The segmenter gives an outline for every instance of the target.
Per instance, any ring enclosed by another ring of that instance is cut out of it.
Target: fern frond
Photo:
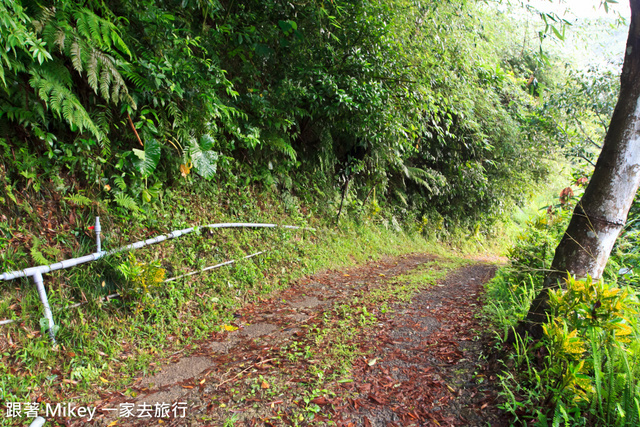
[[[113,178],[114,182],[118,188],[122,191],[125,191],[127,187],[127,185],[125,182],[123,177],[121,176],[114,176]]]
[[[108,70],[108,75],[100,73],[102,78],[103,74],[104,78],[109,80],[105,86],[108,92],[108,87],[112,87],[111,99],[117,100],[121,90],[124,89],[124,94],[128,95],[128,90],[125,82],[122,76],[118,70],[112,57],[99,51],[95,51],[97,59],[98,59],[102,67]],[[104,98],[108,100],[108,95]],[[102,81],[101,83],[101,89],[102,87]]]
[[[111,94],[110,93],[110,87],[112,79],[112,75],[110,71],[106,66],[101,70],[100,79],[100,92],[103,98],[108,102],[110,99]]]
[[[34,27],[35,31],[39,33],[43,32],[45,26],[55,18],[56,10],[53,6],[48,8],[42,8],[40,17],[31,21],[31,25]]]
[[[133,83],[139,89],[145,91],[151,91],[155,90],[155,86],[148,80],[147,80],[139,74],[133,71],[124,71],[122,74]]]
[[[411,178],[412,176],[424,178],[430,176],[431,174],[425,170],[420,168],[415,167],[405,166],[405,174],[406,172],[408,178]]]
[[[79,194],[73,194],[75,195],[68,196],[64,198],[64,199],[77,205],[82,207],[91,206],[93,203],[93,201],[87,197],[83,195]]]
[[[65,31],[59,28],[57,32],[56,33],[55,39],[55,43],[58,47],[60,52],[63,52],[65,48],[66,35]]]
[[[267,142],[269,146],[277,151],[282,153],[289,157],[295,161],[297,157],[297,154],[294,148],[287,142],[283,138],[279,137],[275,137],[273,138],[268,138],[266,142]]]
[[[82,50],[81,45],[76,39],[71,45],[70,51],[70,55],[74,69],[80,73],[84,72],[83,71]]]
[[[30,254],[33,260],[38,264],[42,265],[46,265],[50,264],[50,261],[46,259],[42,253],[39,249],[42,243],[37,237],[33,236],[32,239],[32,246],[30,250]]]
[[[167,106],[167,110],[169,117],[173,118],[172,128],[173,127],[174,128],[178,126],[179,126],[182,121],[182,113],[179,107],[176,102],[172,101],[170,101]]]
[[[73,99],[70,98],[68,93],[64,93],[59,90],[55,93],[62,95],[60,98],[62,101],[62,114],[65,120],[73,127],[74,125],[82,129],[82,119],[78,116],[76,116],[76,104]]]
[[[99,66],[97,58],[97,53],[95,50],[91,52],[87,66],[87,74],[88,82],[90,86],[94,91],[98,92],[98,82]]]
[[[85,39],[91,40],[101,47],[103,44],[99,28],[99,22],[95,19],[96,15],[84,8],[74,10],[73,17],[75,21],[78,34]]]
[[[119,193],[117,194],[116,194],[114,199],[117,204],[122,207],[132,211],[139,211],[140,209],[138,205],[135,200],[128,195],[127,195],[123,193]]]
[[[36,91],[40,97],[51,110],[55,114],[63,117],[72,127],[77,126],[81,132],[86,129],[99,141],[104,140],[104,134],[93,121],[84,107],[73,92],[65,85],[48,71],[50,71],[49,67],[40,69],[34,68],[30,70],[31,76],[29,83]]]
[[[49,262],[40,251],[34,248],[31,248],[30,253],[31,256],[33,260],[36,264],[42,265],[46,265],[50,264],[50,260]]]
[[[129,94],[127,89],[125,85],[113,85],[111,96],[111,99],[116,100],[122,100],[130,104],[134,110],[136,109],[135,104],[135,103]],[[126,92],[121,98],[121,96],[120,92],[121,88],[124,88]]]
[[[86,73],[87,82],[94,91],[108,101],[117,102],[122,100],[131,101],[125,81],[114,58],[111,54],[115,53],[114,48],[131,56],[130,51],[120,36],[117,28],[114,23],[99,16],[91,10],[71,3],[67,3],[56,8],[45,9],[41,19],[38,24],[42,29],[44,41],[51,46],[58,46],[61,52],[69,58],[74,69],[81,74]]]
[[[86,8],[81,8],[74,11],[73,15],[76,22],[77,31],[79,35],[104,51],[111,52],[113,47],[117,48],[122,52],[127,54],[131,59],[132,55],[130,50],[120,35],[117,28],[112,22],[97,15],[92,11]]]
[[[408,202],[405,194],[397,189],[395,189],[394,192],[395,194],[405,206],[408,206]]]
[[[65,91],[59,88],[58,89],[54,83],[49,83],[44,86],[49,90],[50,97],[49,98],[50,109],[56,114],[60,115],[60,112],[63,112],[64,105]]]
[[[412,176],[414,177],[411,177],[411,180],[417,184],[423,187],[428,191],[432,191],[432,188],[427,181],[423,179],[416,176]]]
[[[105,106],[100,106],[105,108],[95,114],[94,118],[94,122],[106,133],[107,133],[110,127],[113,122],[113,111]]]

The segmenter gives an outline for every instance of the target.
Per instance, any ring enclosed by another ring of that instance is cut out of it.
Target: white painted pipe
[[[23,270],[7,272],[0,275],[0,280],[11,280],[22,277],[32,277],[36,285],[44,310],[49,326],[48,332],[55,345],[54,329],[55,325],[43,281],[42,274],[57,270],[69,268],[89,262],[95,261],[109,255],[126,251],[140,248],[166,240],[182,236],[204,228],[214,229],[217,228],[269,228],[302,229],[312,231],[316,231],[313,228],[265,223],[229,223],[211,224],[174,231],[170,233],[130,244],[111,251],[101,251],[100,233],[101,231],[99,217],[96,217],[96,221],[95,225],[97,252],[81,257],[66,260],[53,264],[27,268]],[[215,268],[232,263],[236,261],[229,261],[225,263],[210,267],[202,271]],[[260,252],[244,258],[249,258],[263,252]],[[193,272],[179,277],[195,274],[198,272]],[[11,321],[4,321],[0,324],[11,323]]]
[[[174,281],[178,279],[190,276],[206,271],[218,268],[223,266],[232,264],[236,262],[236,260],[232,260],[221,263],[195,271],[191,272],[178,276],[164,280],[164,282],[169,282]],[[240,259],[248,259],[264,253],[266,251],[262,251],[246,256]]]
[[[44,418],[40,417],[36,417],[29,427],[41,427],[45,424],[46,420]]]
[[[136,242],[111,251],[101,251],[81,257],[66,260],[53,264],[27,268],[23,270],[8,272],[0,274],[0,280],[6,281],[21,277],[31,277],[38,273],[43,274],[58,270],[72,267],[89,262],[95,261],[109,255],[126,251],[140,248],[167,240],[185,235],[204,228],[208,228],[212,229],[219,228],[270,228],[301,229],[315,231],[315,229],[288,225],[280,226],[276,224],[246,223],[223,223],[219,224],[211,224],[198,227],[193,227],[174,231],[170,233],[145,240]]]
[[[36,272],[32,277],[34,282],[35,283],[44,309],[44,313],[49,325],[48,330],[50,336],[54,344],[56,343],[55,338],[54,322],[51,309],[48,300],[45,288],[44,287],[42,274],[40,272]]]
[[[219,268],[223,266],[230,265],[238,261],[236,260],[231,260],[221,263],[198,270],[164,280],[165,283],[177,280],[181,278],[187,277],[207,271]],[[266,251],[259,251],[259,252],[240,258],[241,259],[248,259],[257,256],[261,254],[266,253]],[[9,319],[0,321],[0,326],[13,323],[17,320],[12,319]],[[79,302],[81,303],[76,303],[69,306],[66,308],[76,308],[89,302]],[[120,294],[114,293],[103,298],[107,301],[111,298],[120,297]]]
[[[96,236],[96,244],[97,250],[96,248],[96,253],[100,253],[101,251],[101,227],[100,223],[99,216],[96,216],[95,225],[94,229]]]

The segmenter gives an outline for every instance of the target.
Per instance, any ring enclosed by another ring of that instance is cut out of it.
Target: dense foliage
[[[413,0],[355,1],[117,0],[0,0],[0,271],[86,254],[95,248],[87,227],[95,213],[106,217],[113,232],[104,246],[117,247],[119,237],[184,226],[195,220],[274,220],[288,212],[289,219],[304,223],[314,214],[328,222],[346,216],[443,234],[461,227],[479,236],[518,205],[547,174],[547,161],[562,152],[573,170],[573,181],[559,201],[531,221],[510,252],[512,270],[500,272],[493,286],[494,313],[506,330],[524,313],[548,267],[576,198],[588,180],[619,89],[615,73],[603,66],[581,71],[560,67],[550,52],[540,52],[531,31],[482,2],[467,0],[424,2]],[[637,347],[637,315],[633,293],[597,283],[573,281],[567,292],[554,293],[554,309],[560,314],[548,323],[545,347],[528,348],[522,341],[512,363],[529,377],[505,374],[505,408],[527,422],[633,424],[638,422]],[[116,269],[108,265],[51,285],[55,303],[89,297],[92,301],[119,287],[108,276],[118,270],[130,284],[117,290],[137,307],[140,321],[159,323],[185,300],[198,301],[194,289],[169,288],[166,299],[152,294],[166,271],[157,258],[147,264],[130,257]],[[606,273],[606,283],[639,285],[640,204],[636,203]],[[218,236],[217,247],[204,243],[196,250],[182,247],[179,262],[200,269],[208,256],[217,263],[224,249],[240,257],[248,246]],[[231,273],[210,289],[216,301],[236,298]],[[81,333],[70,328],[61,332],[64,340],[87,345],[91,326],[81,318]],[[23,300],[23,315],[40,310],[34,296]],[[0,305],[5,317],[23,298],[13,297]],[[202,303],[202,311],[219,320],[218,308]],[[154,311],[161,301],[176,301],[176,307]],[[254,281],[256,269],[233,274]],[[283,274],[285,253],[295,258],[297,249],[281,253]],[[88,281],[88,276],[100,277],[101,285]],[[171,318],[172,329],[182,322]]]
[[[383,205],[385,215],[431,225],[439,230],[458,225],[472,227],[490,223],[527,195],[527,189],[546,172],[544,158],[553,152],[547,132],[537,127],[535,114],[546,78],[544,62],[535,60],[535,46],[519,48],[504,36],[500,16],[470,1],[424,3],[410,0],[306,2],[164,1],[56,1],[44,3],[2,0],[1,38],[3,45],[0,90],[0,195],[7,234],[16,226],[13,218],[33,216],[40,203],[55,201],[47,210],[66,213],[69,205],[109,211],[123,218],[147,218],[167,190],[179,185],[192,186],[204,178],[219,187],[260,185],[279,193],[295,207],[303,203],[330,217],[346,213],[378,210]],[[493,26],[480,23],[491,15]]]

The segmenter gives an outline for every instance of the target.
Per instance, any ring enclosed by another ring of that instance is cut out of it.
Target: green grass
[[[303,217],[300,209],[287,209],[273,195],[234,193],[234,199],[214,194],[209,198],[190,193],[175,192],[166,195],[154,218],[141,222],[102,213],[104,249],[111,249],[165,232],[200,224],[219,222],[270,222],[318,227],[318,232],[309,232],[280,229],[250,230],[214,230],[186,236],[135,251],[135,259],[147,265],[157,264],[171,277],[265,249],[265,254],[219,269],[161,285],[148,292],[128,292],[134,284],[125,280],[118,267],[130,261],[127,254],[113,255],[97,262],[45,275],[45,283],[56,323],[60,328],[57,334],[58,345],[54,349],[41,327],[41,305],[33,284],[25,279],[0,284],[3,297],[0,306],[0,318],[20,318],[16,323],[1,327],[0,344],[4,349],[0,359],[0,400],[26,402],[40,397],[46,402],[58,402],[61,397],[74,395],[87,402],[94,400],[99,392],[123,389],[137,376],[147,373],[151,362],[177,351],[188,354],[193,345],[232,321],[235,308],[288,286],[296,278],[324,269],[346,267],[384,256],[393,256],[413,252],[452,252],[454,247],[415,233],[400,232],[384,226],[382,218],[376,217],[355,221],[345,217],[338,229],[324,229],[320,220],[310,215]],[[95,250],[89,230],[80,230],[74,246],[70,234],[60,236],[59,240],[73,246],[73,250],[50,261],[58,261],[67,256],[82,256]],[[126,296],[105,301],[103,297],[117,291]],[[31,265],[21,258],[16,261],[16,269]],[[85,224],[92,224],[90,212],[83,212]],[[466,243],[463,249],[471,250],[480,246]],[[69,307],[78,302],[86,303],[78,307]]]

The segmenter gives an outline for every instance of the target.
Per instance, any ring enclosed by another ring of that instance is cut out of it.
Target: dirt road
[[[484,283],[494,275],[496,265],[485,260],[445,260],[425,253],[385,259],[347,270],[325,272],[304,278],[290,288],[254,305],[244,307],[236,313],[236,321],[200,345],[195,353],[185,356],[179,354],[159,363],[161,370],[153,376],[140,378],[132,387],[133,392],[111,394],[96,402],[97,418],[76,425],[249,426],[278,425],[397,426],[508,426],[507,418],[497,407],[496,374],[489,369],[487,335],[478,317],[482,303]]]

